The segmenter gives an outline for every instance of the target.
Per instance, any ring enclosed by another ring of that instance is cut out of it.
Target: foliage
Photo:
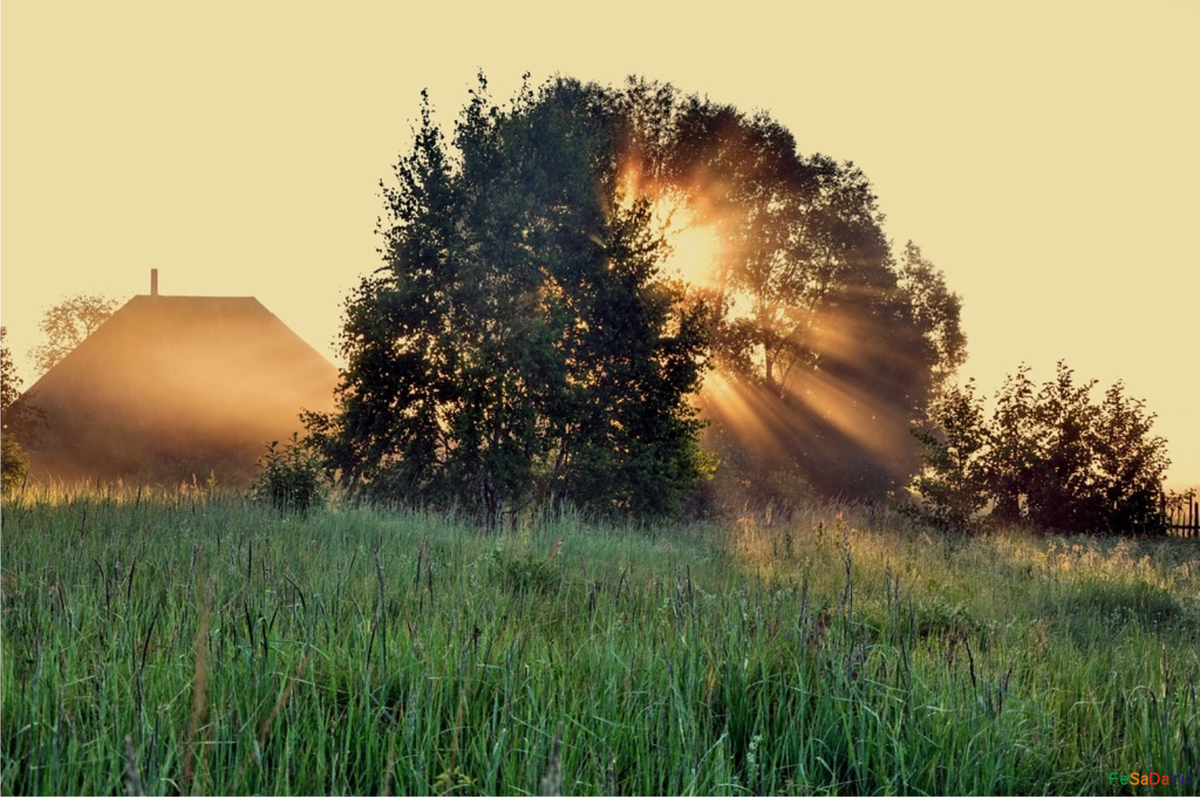
[[[251,492],[257,500],[267,504],[282,512],[298,512],[304,515],[319,502],[322,496],[323,470],[320,457],[307,440],[300,440],[297,433],[293,433],[292,438],[280,448],[278,441],[271,441],[266,448],[266,453],[258,462],[259,471],[251,486]]]
[[[947,287],[944,274],[922,254],[920,247],[910,241],[906,244],[899,272],[901,289],[907,296],[914,324],[920,332],[922,338],[934,355],[930,363],[930,375],[935,402],[947,382],[966,361],[966,337],[960,323],[961,299]]]
[[[699,222],[715,228],[724,249],[709,284],[696,289],[710,301],[714,362],[745,405],[752,405],[758,423],[746,425],[723,397],[706,397],[706,415],[725,428],[721,442],[749,452],[753,470],[740,474],[748,482],[761,483],[766,474],[791,471],[827,494],[877,498],[903,483],[919,464],[907,428],[965,357],[965,337],[959,324],[960,300],[947,289],[943,276],[911,241],[898,264],[891,252],[873,188],[861,168],[820,155],[802,156],[790,131],[764,113],[749,116],[732,107],[682,93],[670,86],[632,79],[616,97],[624,122],[620,147],[643,196],[688,207]]]
[[[698,387],[706,344],[703,306],[685,304],[682,286],[658,275],[664,243],[650,231],[648,205],[622,196],[611,142],[615,121],[599,89],[560,79],[535,92],[526,86],[504,110],[490,103],[482,76],[447,145],[426,99],[413,151],[396,166],[397,185],[384,189],[388,220],[381,223],[385,266],[362,281],[346,303],[341,347],[345,361],[335,414],[308,416],[308,425],[334,475],[350,491],[409,505],[459,506],[491,525],[530,506],[570,503],[601,514],[650,516],[676,513],[688,488],[706,472],[696,438],[702,425],[687,398]]]
[[[4,531],[0,751],[0,792],[7,794],[329,794],[538,793],[555,760],[566,794],[1073,794],[1110,792],[1108,772],[1138,764],[1097,756],[1127,750],[1163,773],[1200,773],[1200,571],[1192,540],[1039,537],[1012,530],[971,538],[867,524],[851,507],[830,506],[792,526],[610,528],[567,519],[500,536],[477,534],[448,516],[348,506],[287,517],[235,498],[141,493],[62,494],[30,490],[1,510]],[[776,555],[775,543],[790,535],[793,557]]]
[[[925,449],[925,471],[913,481],[912,488],[924,498],[930,515],[944,526],[963,527],[990,500],[992,519],[1002,523],[1025,523],[1040,529],[1088,533],[1162,532],[1163,479],[1168,463],[1165,440],[1151,433],[1154,415],[1147,413],[1143,401],[1125,396],[1121,381],[1109,388],[1099,404],[1091,399],[1095,380],[1077,385],[1072,370],[1060,361],[1055,378],[1036,387],[1025,365],[1009,376],[996,395],[996,407],[990,422],[985,422],[982,407],[970,387],[951,391],[931,409],[932,427],[915,432]]]
[[[526,86],[508,107],[493,106],[482,82],[447,141],[426,103],[412,153],[396,167],[397,185],[385,188],[384,267],[361,283],[346,303],[342,344],[346,363],[337,413],[307,419],[336,478],[354,492],[416,504],[457,505],[489,521],[529,506],[568,502],[613,516],[673,514],[694,485],[724,460],[729,482],[796,484],[828,494],[881,498],[916,470],[919,462],[907,429],[965,357],[958,298],[915,244],[894,258],[871,184],[855,165],[798,153],[792,133],[765,114],[752,115],[637,78],[618,89],[559,80],[535,92]],[[722,240],[723,254],[709,285],[687,285],[664,278],[663,222],[651,212],[661,201],[684,207]],[[696,443],[701,424],[686,401],[710,358],[741,401],[699,396],[718,443],[707,457]],[[751,407],[758,424],[743,424],[737,407]]]
[[[79,294],[65,299],[45,311],[38,326],[46,337],[46,342],[32,349],[28,355],[34,360],[36,371],[40,374],[48,371],[102,325],[118,307],[116,301],[98,294]]]
[[[23,381],[16,373],[16,366],[12,358],[10,350],[4,340],[7,334],[6,328],[0,325],[0,411],[3,415],[7,429],[8,415],[9,411],[15,405],[21,394],[20,387]]]
[[[556,547],[549,557],[543,557],[531,552],[522,557],[509,557],[501,548],[493,551],[489,567],[493,580],[504,588],[516,594],[534,593],[543,596],[553,594],[560,589],[562,582],[561,572],[555,566],[554,559],[558,549]]]
[[[9,435],[5,434],[0,439],[0,490],[6,495],[24,482],[29,470],[29,459],[22,446]]]
[[[969,380],[964,387],[948,386],[930,406],[929,416],[935,420],[937,428],[915,428],[913,434],[924,448],[925,469],[913,479],[912,486],[925,500],[917,515],[942,531],[967,531],[975,528],[977,514],[986,505],[988,498],[984,480],[982,453],[988,443],[981,400],[975,396],[973,380]]]
[[[7,332],[5,327],[0,326],[0,450],[0,477],[5,493],[24,481],[28,470],[29,462],[22,441],[27,444],[34,439],[39,416],[31,407],[21,400],[22,394],[20,389],[22,381],[16,372],[16,367],[8,347],[4,342]]]

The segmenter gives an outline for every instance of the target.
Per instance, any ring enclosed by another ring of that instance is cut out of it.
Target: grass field
[[[567,518],[493,536],[441,516],[345,508],[289,518],[240,500],[199,495],[27,495],[3,506],[2,793],[687,793],[743,794],[1022,793],[1200,793],[1200,548],[1194,541],[1040,537],[1014,532],[969,539],[932,535],[887,516],[870,517],[852,507],[815,509],[789,522],[632,529],[592,526]],[[1169,787],[1110,786],[1110,773],[1153,772],[1173,778]]]

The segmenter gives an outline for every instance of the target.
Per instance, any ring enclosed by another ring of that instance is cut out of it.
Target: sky
[[[41,341],[37,322],[44,310],[69,295],[94,291],[122,301],[149,290],[149,270],[157,267],[162,294],[254,296],[332,361],[343,299],[378,264],[376,222],[382,208],[379,185],[409,146],[423,88],[429,90],[439,122],[450,128],[482,69],[497,100],[510,98],[527,71],[535,85],[557,74],[610,85],[635,74],[750,111],[764,110],[792,131],[801,151],[855,162],[873,182],[895,246],[914,239],[961,296],[969,359],[963,371],[988,396],[1024,361],[1038,382],[1050,379],[1060,359],[1102,388],[1122,378],[1128,395],[1145,399],[1173,459],[1168,485],[1200,485],[1199,258],[1194,244],[1200,188],[1200,1],[964,3],[959,2],[739,3],[722,6],[621,1],[573,7],[560,3],[342,3],[38,3],[7,1],[0,8],[0,315],[26,387],[35,377],[26,352]]]

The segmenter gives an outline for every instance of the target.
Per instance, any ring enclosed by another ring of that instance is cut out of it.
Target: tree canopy
[[[617,96],[625,124],[620,145],[626,166],[644,197],[688,206],[699,223],[715,227],[722,251],[704,287],[710,303],[714,362],[723,377],[720,391],[708,390],[703,403],[723,441],[725,459],[742,458],[748,468],[742,488],[770,483],[769,472],[794,473],[825,493],[876,498],[903,484],[919,464],[908,430],[911,420],[922,417],[938,387],[965,359],[965,337],[959,324],[960,304],[940,273],[911,241],[897,262],[883,228],[884,218],[868,179],[857,166],[821,155],[802,156],[790,131],[765,114],[745,115],[733,107],[682,94],[670,86],[632,79]]]
[[[38,373],[43,374],[48,371],[106,321],[118,307],[116,301],[98,294],[76,294],[45,310],[39,326],[46,339],[44,343],[30,350],[29,355],[33,360]]]
[[[341,347],[346,361],[334,414],[309,416],[309,427],[339,483],[353,491],[400,502],[460,506],[491,522],[531,504],[566,502],[606,514],[658,515],[676,513],[687,490],[706,470],[697,438],[702,425],[688,399],[699,386],[708,342],[702,306],[685,302],[683,286],[658,274],[664,242],[652,232],[647,202],[632,200],[621,191],[613,142],[618,120],[600,89],[561,79],[536,91],[527,87],[504,109],[491,102],[482,78],[448,142],[435,122],[426,97],[413,150],[396,167],[396,185],[383,187],[387,218],[381,221],[384,266],[362,281],[346,302]]]
[[[382,186],[386,217],[380,223],[384,267],[362,281],[346,303],[341,345],[345,363],[337,413],[309,418],[310,430],[341,485],[353,491],[410,502],[456,504],[490,518],[524,505],[563,501],[610,513],[671,514],[716,460],[700,450],[701,413],[713,426],[706,439],[745,500],[772,500],[754,491],[780,474],[788,486],[872,498],[902,485],[920,464],[908,429],[964,357],[958,298],[915,244],[894,257],[871,185],[860,168],[819,155],[801,156],[791,132],[764,113],[752,115],[639,78],[609,89],[560,77],[537,90],[526,87],[503,108],[489,100],[483,78],[448,138],[435,123],[426,97],[412,152],[399,161],[395,183]],[[676,276],[672,227],[685,217],[717,241],[706,275]]]
[[[1078,385],[1072,370],[1060,361],[1055,377],[1038,387],[1025,365],[1009,376],[995,396],[995,409],[989,421],[971,383],[947,389],[930,411],[928,424],[915,433],[923,445],[925,468],[911,486],[924,501],[923,516],[948,529],[970,529],[979,524],[985,510],[992,521],[1071,533],[1141,533],[1163,531],[1164,474],[1170,463],[1164,439],[1151,433],[1154,415],[1147,412],[1143,401],[1127,397],[1121,381],[1109,387],[1099,403],[1093,397],[1095,379]]]

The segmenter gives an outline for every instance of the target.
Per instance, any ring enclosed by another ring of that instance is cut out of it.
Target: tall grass
[[[969,540],[933,535],[848,508],[819,508],[789,523],[630,529],[593,526],[569,516],[498,536],[478,532],[445,516],[344,508],[291,517],[199,490],[184,494],[27,494],[3,507],[3,704],[0,788],[4,793],[506,793],[914,793],[1110,793],[1109,772],[1154,771],[1192,779],[1163,793],[1200,790],[1200,553],[1185,540],[1127,541],[1030,537],[1016,532]]]

